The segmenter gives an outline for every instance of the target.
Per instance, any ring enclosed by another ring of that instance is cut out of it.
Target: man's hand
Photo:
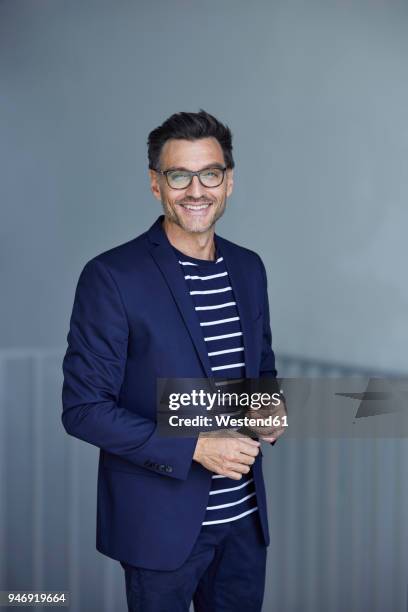
[[[269,443],[273,443],[274,442],[284,433],[286,428],[281,428],[283,429],[277,430],[275,431],[273,435],[260,435],[259,438],[264,441]]]
[[[217,474],[237,480],[241,479],[243,474],[247,474],[250,468],[259,452],[260,443],[246,436],[240,435],[233,431],[224,430],[199,435],[193,459],[202,465],[207,469]]]
[[[271,427],[261,426],[251,426],[250,429],[263,441],[271,443],[275,442],[286,430],[286,426],[281,425],[284,421],[284,417],[287,417],[287,412],[285,403],[283,399],[281,399],[280,404],[276,407],[271,404],[269,407],[265,407],[256,410],[254,409],[247,411],[246,415],[250,418],[255,418],[260,417],[264,419],[270,416],[276,419],[277,424]]]

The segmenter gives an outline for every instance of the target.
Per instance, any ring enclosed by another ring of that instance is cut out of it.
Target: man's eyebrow
[[[218,162],[213,162],[215,163],[208,164],[196,171],[198,172],[209,169],[217,168],[218,169],[223,169],[225,166]],[[192,170],[188,168],[180,166],[171,166],[165,170],[167,171],[171,171],[178,170],[183,171],[192,172]]]

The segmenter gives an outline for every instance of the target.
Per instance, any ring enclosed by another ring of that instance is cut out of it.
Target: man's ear
[[[230,196],[233,190],[233,170],[234,169],[230,168],[226,170],[227,189],[226,194],[228,198]]]
[[[148,172],[149,172],[150,184],[151,190],[154,196],[157,200],[161,201],[161,195],[158,180],[159,182],[159,174],[150,168]]]

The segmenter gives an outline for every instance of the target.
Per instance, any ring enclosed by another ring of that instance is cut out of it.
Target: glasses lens
[[[183,189],[188,187],[191,182],[191,172],[180,170],[171,170],[166,173],[169,186],[175,189]],[[217,187],[223,182],[224,172],[218,168],[202,170],[199,174],[201,183],[207,187]]]
[[[222,169],[217,168],[212,169],[207,169],[200,172],[200,177],[201,181],[205,186],[210,187],[214,187],[218,186],[222,183],[224,174]]]
[[[175,170],[167,172],[167,177],[169,185],[173,188],[177,189],[181,189],[185,188],[189,185],[191,178],[189,173],[182,171]]]

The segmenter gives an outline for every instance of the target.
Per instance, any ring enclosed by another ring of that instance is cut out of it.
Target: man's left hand
[[[277,406],[264,407],[260,409],[251,409],[247,412],[247,416],[251,418],[261,417],[265,418],[270,416],[278,418],[278,424],[271,427],[263,426],[251,426],[250,429],[257,435],[259,439],[269,443],[273,443],[286,431],[286,426],[281,425],[282,418],[287,416],[286,405],[282,398],[280,404]]]
[[[259,439],[269,443],[274,443],[285,431],[285,427],[281,429],[276,431],[271,435],[258,435]]]

